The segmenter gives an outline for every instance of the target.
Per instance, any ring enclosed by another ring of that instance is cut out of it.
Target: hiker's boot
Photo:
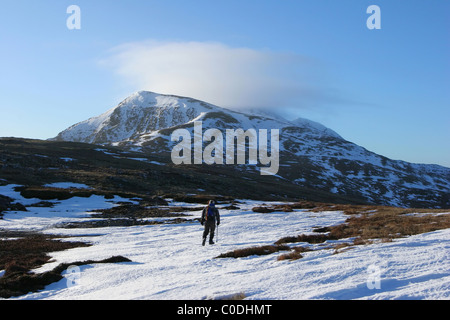
[[[205,246],[206,240],[206,238],[203,238],[202,245],[203,246]]]
[[[210,245],[213,245],[214,243],[212,239],[210,239],[209,242]]]

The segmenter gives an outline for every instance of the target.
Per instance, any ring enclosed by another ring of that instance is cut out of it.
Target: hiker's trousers
[[[215,220],[209,220],[205,221],[205,228],[203,234],[203,240],[204,238],[205,240],[209,233],[210,235],[210,240],[212,240],[214,238],[214,234],[216,226]]]

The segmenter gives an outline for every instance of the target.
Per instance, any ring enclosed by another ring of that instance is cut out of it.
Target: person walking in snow
[[[210,235],[209,242],[209,244],[214,244],[213,239],[216,226],[216,223],[218,227],[220,224],[220,215],[218,210],[215,206],[215,204],[214,200],[210,200],[207,206],[202,210],[201,224],[205,226],[205,228],[203,234],[203,240],[202,245],[204,246],[205,245],[208,234]]]

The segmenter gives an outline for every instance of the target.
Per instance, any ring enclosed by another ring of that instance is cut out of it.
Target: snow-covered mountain
[[[220,127],[232,128],[237,127],[247,129],[252,127],[259,128],[281,128],[291,126],[301,127],[320,135],[324,134],[339,137],[338,134],[318,123],[305,119],[298,119],[292,122],[274,115],[268,116],[264,113],[258,114],[246,114],[218,107],[199,100],[171,95],[164,95],[146,91],[141,91],[133,94],[115,107],[100,115],[74,125],[60,133],[54,140],[81,142],[99,144],[115,144],[127,141],[144,142],[157,131],[186,124],[195,120],[200,121],[217,120],[210,124],[216,124]]]
[[[129,139],[137,139],[142,135],[147,134],[162,129],[171,127],[185,123],[200,115],[200,113],[212,111],[217,108],[206,103],[188,98],[157,94],[150,92],[142,91],[134,94],[123,101],[117,106],[100,115],[74,125],[59,134],[55,140],[71,141],[102,144],[116,143]]]
[[[265,113],[245,113],[230,110],[191,98],[141,91],[130,96],[114,108],[100,115],[74,125],[60,133],[52,140],[80,142],[118,146],[126,149],[137,150],[169,156],[176,142],[171,141],[171,135],[175,129],[184,128],[193,133],[193,121],[202,121],[204,131],[210,128],[216,128],[224,132],[228,129],[280,129],[280,167],[276,178],[289,180],[293,183],[310,188],[342,195],[361,201],[387,205],[433,207],[450,207],[450,168],[435,165],[415,164],[389,159],[348,141],[332,130],[318,123],[302,118],[290,121],[277,116]],[[253,171],[259,174],[255,165],[235,166],[233,169]]]

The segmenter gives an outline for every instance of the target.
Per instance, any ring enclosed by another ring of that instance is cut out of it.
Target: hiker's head
[[[215,201],[214,200],[210,200],[209,203],[210,206],[214,206],[215,205]]]

